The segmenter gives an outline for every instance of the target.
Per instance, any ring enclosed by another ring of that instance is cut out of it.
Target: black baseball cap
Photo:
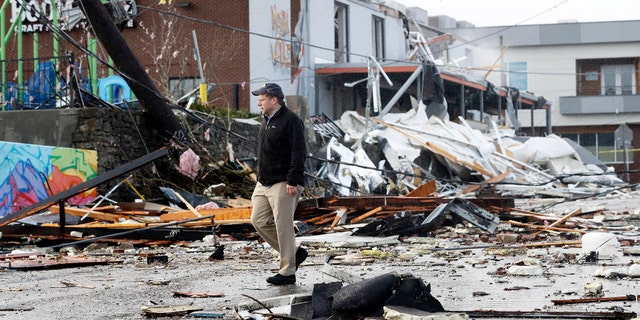
[[[253,96],[257,96],[263,94],[269,94],[274,96],[280,99],[284,99],[284,95],[282,89],[278,84],[272,83],[265,83],[263,86],[256,90],[252,91]]]

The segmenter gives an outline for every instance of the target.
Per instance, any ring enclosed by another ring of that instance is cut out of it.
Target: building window
[[[372,55],[379,60],[384,60],[384,19],[373,15],[372,20],[372,25],[373,35],[372,33],[373,41],[373,50]]]
[[[623,95],[633,95],[638,94],[636,86],[637,80],[637,57],[629,57],[625,58],[608,58],[576,59],[577,85],[577,96]]]
[[[626,64],[624,65],[603,65],[601,68],[602,77],[601,84],[601,95],[631,95],[636,93],[635,86],[636,79],[635,78],[635,69],[633,64]]]
[[[611,132],[612,133],[599,133],[577,134],[562,134],[563,137],[573,140],[596,156],[600,160],[605,163],[624,163],[624,146],[620,145],[615,138],[615,134]],[[633,162],[633,156],[632,151],[628,151],[627,156],[627,163]]]
[[[182,97],[193,90],[199,88],[200,78],[173,78],[169,80],[169,91],[172,97],[176,100],[180,99]]]
[[[348,8],[346,5],[336,2],[334,12],[334,42],[335,58],[335,62],[348,62]]]
[[[510,87],[514,87],[522,91],[526,91],[528,86],[527,79],[527,62],[513,62],[508,64],[508,82]]]

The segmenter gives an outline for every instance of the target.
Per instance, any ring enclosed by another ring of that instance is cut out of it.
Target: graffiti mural
[[[2,217],[38,202],[97,176],[97,152],[90,150],[44,146],[16,143],[0,142],[0,217]],[[85,204],[96,198],[96,189],[94,188],[70,198],[67,202],[76,205]]]

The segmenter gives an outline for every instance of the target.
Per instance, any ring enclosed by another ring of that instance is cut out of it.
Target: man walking
[[[294,213],[304,185],[304,166],[306,151],[303,123],[301,119],[285,105],[283,92],[280,86],[274,83],[268,83],[251,93],[258,98],[258,106],[263,114],[263,119],[259,132],[257,158],[257,183],[251,199],[253,208],[251,217],[251,221],[254,227],[263,239],[280,254],[279,272],[268,278],[267,282],[276,285],[292,284],[296,282],[295,273],[298,267],[307,257],[308,253],[304,248],[300,247],[296,250],[294,226],[293,221]]]

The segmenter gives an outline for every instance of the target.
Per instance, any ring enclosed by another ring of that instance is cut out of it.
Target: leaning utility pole
[[[80,6],[99,40],[109,54],[120,73],[124,75],[125,80],[146,111],[151,121],[150,122],[163,137],[176,139],[188,143],[189,139],[166,99],[161,95],[154,85],[151,79],[129,47],[124,38],[114,23],[109,13],[100,0],[81,0],[82,5]]]

